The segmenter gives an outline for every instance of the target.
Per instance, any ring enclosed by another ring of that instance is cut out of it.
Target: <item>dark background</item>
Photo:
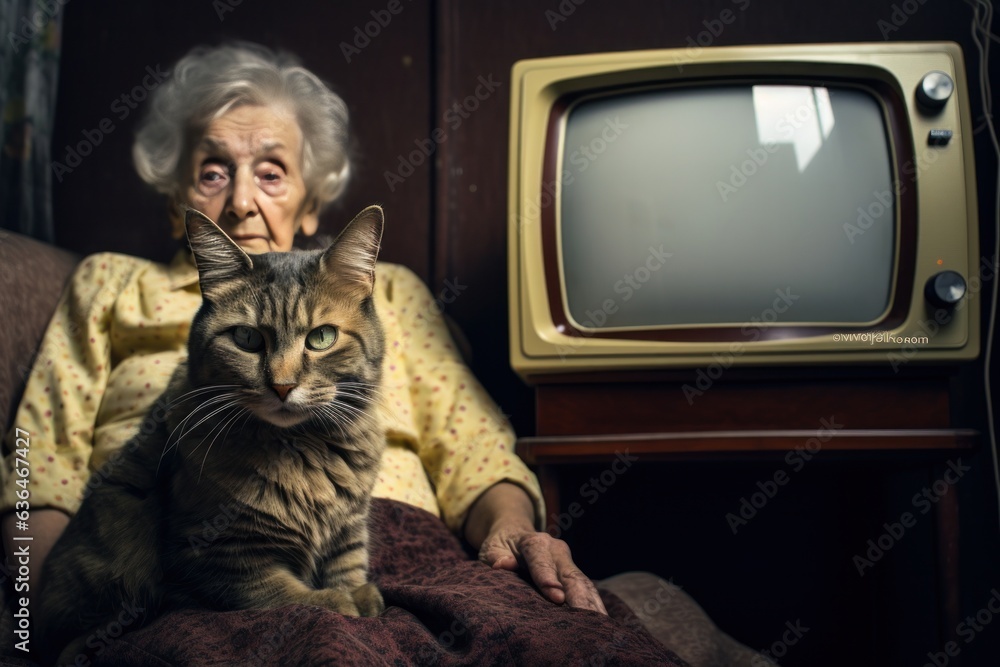
[[[55,186],[56,244],[83,253],[111,250],[163,259],[172,255],[164,203],[141,183],[131,167],[130,148],[142,104],[123,120],[114,101],[141,84],[148,66],[166,68],[193,45],[238,37],[293,51],[347,100],[351,113],[356,168],[347,195],[324,215],[324,232],[333,233],[365,205],[380,201],[388,213],[382,260],[407,264],[438,293],[448,280],[468,286],[447,309],[473,344],[473,368],[523,435],[533,432],[533,393],[511,372],[507,360],[506,242],[509,75],[512,64],[522,58],[603,51],[685,47],[727,8],[738,17],[713,38],[713,46],[773,43],[944,40],[959,42],[965,50],[975,126],[983,120],[969,4],[955,0],[847,0],[840,3],[754,0],[676,1],[478,2],[400,0],[403,9],[348,61],[342,50],[388,1],[271,3],[260,0],[187,0],[165,3],[144,0],[128,3],[69,2],[66,7],[53,160],[64,162],[67,149],[108,117],[115,129]],[[768,649],[797,620],[810,629],[779,661],[785,665],[922,665],[944,646],[937,624],[932,513],[925,516],[862,578],[851,559],[911,506],[911,496],[933,481],[924,462],[904,457],[888,460],[843,460],[822,456],[799,474],[735,536],[723,518],[781,466],[780,459],[636,464],[564,533],[585,572],[597,578],[628,569],[650,569],[685,587],[727,633],[757,649]],[[985,446],[962,460],[973,468],[954,489],[961,497],[961,601],[963,616],[983,609],[1000,581],[1000,537],[990,455]],[[981,361],[958,370],[952,379],[954,425],[985,428]],[[981,218],[981,255],[991,254],[996,165],[984,130],[975,136]],[[1000,617],[961,646],[964,665],[996,665],[1000,654]],[[438,127],[448,134],[432,156],[401,183],[389,184],[384,176]],[[482,76],[503,84],[453,130],[444,115],[452,104],[473,94]],[[564,502],[574,501],[580,485],[606,467],[581,467],[564,487]],[[793,406],[773,405],[775,426]],[[906,20],[884,35],[896,9]],[[549,22],[562,5],[565,21]]]

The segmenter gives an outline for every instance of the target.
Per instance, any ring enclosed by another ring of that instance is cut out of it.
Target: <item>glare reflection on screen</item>
[[[803,172],[822,147],[823,141],[829,137],[833,130],[835,120],[828,90],[824,87],[756,85],[751,88],[759,143],[763,145],[770,144],[792,144],[799,172]]]

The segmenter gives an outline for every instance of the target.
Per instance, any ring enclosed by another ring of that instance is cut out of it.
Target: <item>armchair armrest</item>
[[[13,232],[0,231],[0,328],[4,332],[0,339],[0,423],[5,434],[10,426],[9,422],[21,398],[27,377],[45,331],[65,285],[74,268],[80,260],[80,256]]]

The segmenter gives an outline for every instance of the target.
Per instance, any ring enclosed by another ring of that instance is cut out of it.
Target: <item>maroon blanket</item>
[[[645,632],[621,601],[609,594],[604,596],[612,619],[593,612],[552,605],[516,573],[491,569],[470,557],[439,519],[420,509],[392,501],[376,500],[373,506],[372,572],[385,598],[387,610],[378,618],[347,618],[321,608],[296,605],[264,611],[215,612],[191,610],[168,613],[145,628],[107,641],[95,665],[404,665],[682,665],[686,664]]]

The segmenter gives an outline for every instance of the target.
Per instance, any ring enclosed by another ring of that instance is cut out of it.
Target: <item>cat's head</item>
[[[373,303],[375,265],[383,228],[383,211],[374,205],[361,212],[326,250],[267,253],[250,257],[205,215],[189,209],[185,221],[188,238],[199,273],[203,304],[194,319],[189,340],[189,378],[194,389],[216,387],[203,393],[206,400],[215,396],[222,409],[229,404],[247,409],[257,419],[286,429],[313,419],[345,426],[365,418],[379,393],[384,344],[383,333]]]

